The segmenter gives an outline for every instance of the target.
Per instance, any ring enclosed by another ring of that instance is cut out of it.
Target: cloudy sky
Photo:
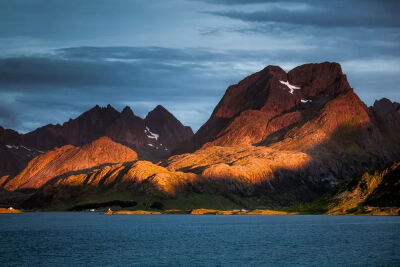
[[[185,124],[196,130],[208,117],[228,86],[269,65],[279,65],[287,71],[298,65],[311,62],[334,61],[340,63],[352,86],[364,102],[370,105],[376,100],[385,96],[400,103],[400,0],[336,0],[331,1],[311,0],[251,0],[79,0],[74,1],[56,0],[14,0],[0,2],[0,125],[26,132],[49,123],[61,123],[78,115],[96,104],[105,105],[109,103],[120,110],[128,104],[138,116],[144,116],[159,103],[165,106]]]

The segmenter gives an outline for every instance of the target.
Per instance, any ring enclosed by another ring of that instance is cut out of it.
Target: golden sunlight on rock
[[[137,153],[129,148],[114,142],[109,137],[104,137],[81,147],[76,147],[71,145],[67,145],[53,150],[39,156],[30,161],[27,167],[17,176],[5,183],[4,188],[8,190],[25,189],[36,189],[45,184],[52,179],[60,175],[75,171],[82,170],[105,164],[137,160]]]
[[[245,146],[237,146],[225,147],[215,146],[202,149],[190,154],[179,155],[170,158],[168,164],[168,169],[173,170],[183,170],[198,173],[207,178],[221,178],[244,179],[248,182],[255,184],[274,177],[274,172],[281,169],[290,170],[299,170],[307,166],[310,161],[310,157],[306,153],[291,151],[281,151],[265,147]]]

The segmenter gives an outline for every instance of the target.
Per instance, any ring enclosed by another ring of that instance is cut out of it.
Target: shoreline
[[[377,213],[356,213],[352,214],[338,213],[321,213],[289,212],[277,210],[262,209],[248,210],[225,210],[203,209],[195,209],[191,210],[172,210],[158,211],[136,210],[119,210],[115,211],[109,210],[104,213],[106,215],[242,215],[246,216],[257,215],[267,216],[286,215],[315,215],[338,216],[399,216],[398,212],[389,212],[385,213],[381,212]]]
[[[383,211],[374,211],[363,213],[343,213],[339,212],[327,213],[322,213],[299,211],[288,211],[280,210],[260,209],[248,210],[242,209],[228,210],[206,209],[202,208],[187,210],[174,209],[164,210],[106,210],[94,210],[74,211],[52,210],[25,210],[4,208],[0,208],[0,214],[12,214],[50,212],[59,212],[66,213],[73,212],[94,213],[108,215],[242,215],[246,216],[257,215],[267,216],[286,215],[315,215],[338,216],[400,216],[399,210],[396,208]]]
[[[0,208],[0,214],[18,214],[22,213],[22,210],[11,208]]]

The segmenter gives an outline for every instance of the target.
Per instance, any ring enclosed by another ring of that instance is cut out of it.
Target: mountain
[[[30,160],[36,156],[44,152],[37,149],[31,148],[21,145],[19,145],[20,141],[20,134],[13,130],[9,129],[5,129],[0,126],[0,179],[6,179],[5,177],[13,176],[19,173],[26,165]]]
[[[20,142],[27,146],[45,150],[67,144],[78,145],[82,145],[94,140],[102,136],[110,136],[115,141],[127,145],[132,148],[142,152],[150,151],[155,154],[160,155],[166,155],[168,151],[173,149],[181,142],[188,138],[193,134],[191,130],[184,126],[170,113],[165,108],[158,106],[144,119],[135,115],[129,107],[125,107],[121,113],[116,110],[110,105],[104,108],[97,106],[84,113],[75,119],[71,119],[62,125],[48,125],[23,135]],[[169,133],[176,133],[175,138],[166,144],[162,144],[160,141],[171,139]],[[160,140],[158,140],[159,133],[156,133],[156,129],[163,129],[166,136],[161,135]],[[156,114],[157,116],[151,115]]]
[[[64,208],[87,203],[96,203],[99,199],[133,201],[156,202],[173,208],[182,199],[200,200],[204,208],[212,208],[214,200],[234,207],[253,208],[280,208],[313,201],[337,185],[368,170],[377,169],[400,159],[400,115],[399,104],[386,99],[379,100],[371,107],[367,107],[354,92],[339,64],[326,62],[315,64],[306,64],[295,68],[287,73],[278,66],[269,66],[228,88],[209,119],[193,137],[190,129],[184,126],[159,105],[142,120],[126,107],[106,128],[105,135],[115,141],[132,148],[141,156],[150,150],[168,152],[174,148],[174,155],[167,157],[155,164],[147,161],[119,162],[110,165],[81,170],[77,168],[62,176],[53,169],[51,175],[54,182],[39,186],[29,201],[29,207],[57,207],[63,202]],[[14,190],[19,188],[10,186],[8,190]],[[109,118],[116,113],[111,110]],[[175,139],[182,141],[180,146]]]
[[[298,211],[304,213],[349,214],[400,215],[400,162],[396,162],[390,166],[380,170],[366,172],[362,175],[352,179],[345,181],[331,189],[330,191],[315,201],[305,205],[295,207],[291,207],[286,210],[291,211]]]
[[[37,129],[21,136],[21,144],[26,145],[24,146],[35,148],[46,151],[50,149],[68,144],[77,145],[79,146],[90,142],[99,138],[100,137],[105,135],[106,129],[110,127],[115,120],[120,116],[120,113],[110,105],[104,108],[97,105],[96,106],[80,115],[75,119],[71,119],[62,125],[52,125],[50,124]]]
[[[160,148],[163,148],[168,151],[173,150],[184,141],[189,139],[193,136],[193,132],[191,128],[187,126],[182,125],[182,123],[178,120],[167,110],[162,106],[158,105],[154,110],[150,111],[144,120],[149,129],[147,134],[153,135],[153,139],[159,140]],[[149,131],[151,130],[157,133],[157,136]]]
[[[7,148],[4,144],[0,144],[0,168],[1,172],[0,173],[0,178],[4,175],[10,174],[15,174],[16,170],[17,170],[21,169],[19,165],[18,161],[13,155]]]
[[[86,170],[95,167],[99,167],[105,164],[121,162],[133,161],[137,159],[137,153],[129,148],[114,142],[109,137],[102,137],[94,141],[81,147],[77,147],[72,145],[68,145],[57,148],[34,158],[20,174],[9,180],[2,183],[3,188],[10,191],[21,190],[37,189],[58,176],[67,174],[71,172]]]
[[[110,105],[104,107],[96,106],[77,117],[68,121],[61,125],[47,125],[25,134],[19,134],[18,132],[0,127],[0,158],[2,162],[0,166],[0,176],[8,174],[14,175],[21,171],[32,158],[46,151],[69,144],[76,146],[81,146],[89,143],[103,136],[107,136],[116,142],[123,144],[135,150],[143,158],[152,160],[166,156],[181,143],[190,138],[193,134],[192,130],[188,127],[183,126],[175,117],[162,106],[158,106],[143,119],[135,115],[129,107],[125,107],[122,112],[119,112]]]
[[[297,67],[287,73],[278,66],[268,66],[259,72],[252,74],[235,85],[230,86],[226,91],[223,97],[214,110],[208,121],[201,127],[192,140],[195,149],[203,146],[222,145],[256,144],[264,142],[273,134],[309,120],[318,115],[321,109],[325,104],[341,95],[346,95],[358,102],[359,109],[365,109],[358,98],[353,92],[339,64],[335,63],[324,62],[319,64],[308,64]]]
[[[114,164],[85,171],[71,172],[39,188],[26,205],[30,207],[60,208],[60,203],[72,205],[67,208],[87,203],[95,203],[99,200],[113,201],[115,197],[119,200],[138,202],[138,201],[166,203],[181,198],[192,198],[191,203],[195,206],[200,194],[200,201],[204,201],[200,207],[211,208],[216,204],[206,200],[210,197],[237,207],[266,206],[281,206],[276,203],[287,201],[287,195],[281,196],[260,196],[262,188],[258,186],[261,181],[273,180],[273,172],[278,169],[296,170],[309,160],[308,156],[303,153],[276,151],[263,147],[249,147],[245,150],[233,146],[230,151],[230,159],[219,157],[217,148],[209,148],[205,151],[199,151],[193,154],[193,158],[200,159],[200,164],[192,167],[205,170],[203,172],[179,170],[178,162],[173,162],[169,165],[164,167],[147,161],[138,161]],[[321,195],[313,195],[313,192],[305,192],[300,188],[297,192],[293,191],[293,198],[312,200]],[[176,208],[183,203],[172,203],[172,208]],[[211,153],[209,149],[215,149],[215,154]],[[215,164],[216,160],[221,163]],[[267,191],[263,190],[263,194]]]
[[[398,127],[399,113],[398,104],[385,100],[378,101],[373,107],[368,108],[353,91],[341,69],[340,64],[324,62],[319,64],[308,64],[297,67],[287,73],[277,66],[269,66],[262,70],[229,87],[208,120],[185,146],[190,152],[199,149],[193,153],[188,153],[171,157],[164,165],[177,170],[191,172],[212,177],[239,177],[247,183],[253,183],[248,176],[252,174],[259,178],[255,186],[273,203],[284,206],[297,201],[306,201],[324,192],[341,181],[370,169],[375,169],[400,158],[400,132]],[[254,147],[269,147],[273,163],[266,160],[264,155],[252,149]],[[237,152],[232,153],[232,146],[238,151],[252,152],[244,158],[236,159]],[[293,152],[306,154],[307,160],[300,156],[293,159],[289,156]],[[283,166],[293,164],[296,168],[274,167],[274,165]]]
[[[383,133],[386,139],[394,143],[399,142],[399,137],[398,133],[400,132],[400,104],[396,102],[392,102],[388,99],[384,98],[383,99],[375,101],[374,105],[369,108],[369,112],[374,119],[375,123]]]

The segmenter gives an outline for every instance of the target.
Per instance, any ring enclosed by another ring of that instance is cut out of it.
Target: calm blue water
[[[216,216],[160,215],[136,216],[129,215],[109,216],[93,213],[26,213],[12,215],[0,214],[0,265],[39,265],[56,266],[60,265],[109,266],[154,265],[216,266],[305,265],[311,266],[344,265],[364,266],[369,265],[400,265],[400,217],[332,216]]]

